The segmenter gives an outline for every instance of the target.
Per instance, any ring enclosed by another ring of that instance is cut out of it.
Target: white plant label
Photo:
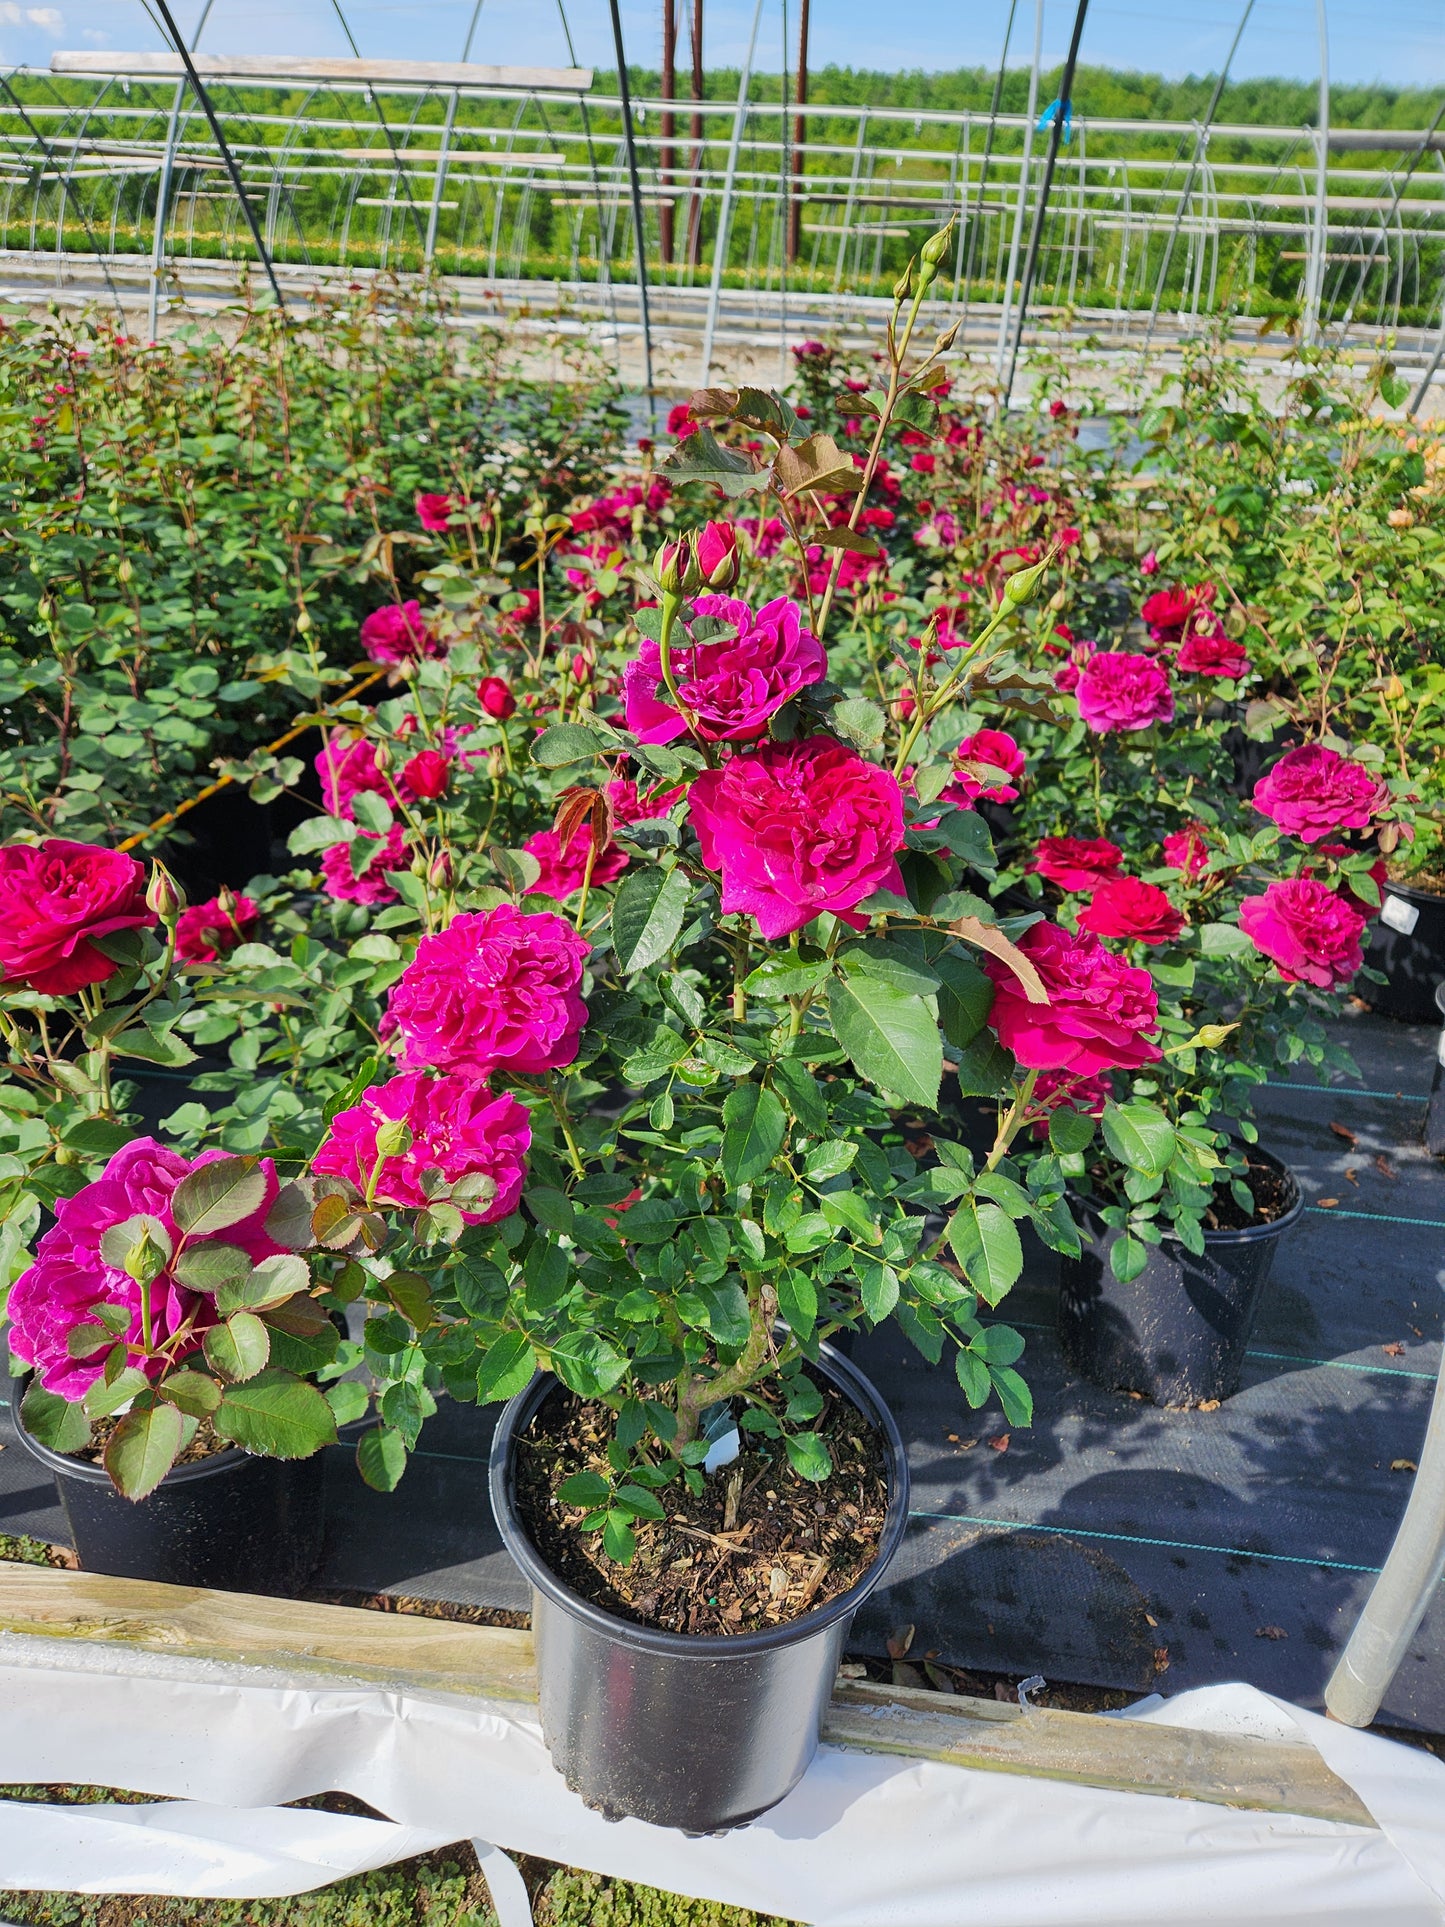
[[[1412,934],[1418,922],[1419,909],[1403,898],[1386,892],[1380,914],[1380,922],[1402,934]]]

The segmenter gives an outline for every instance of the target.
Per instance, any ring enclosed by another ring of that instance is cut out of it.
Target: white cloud
[[[59,10],[51,7],[33,7],[25,9],[25,18],[29,23],[57,33],[63,27],[63,19]]]

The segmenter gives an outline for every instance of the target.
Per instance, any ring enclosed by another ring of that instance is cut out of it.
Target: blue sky
[[[874,0],[813,0],[815,64],[937,69],[997,62],[1008,0],[912,0],[907,7],[883,8]],[[1195,0],[1162,8],[1146,0],[1092,0],[1084,42],[1084,59],[1178,75],[1216,70],[1227,50],[1245,0]],[[1335,78],[1419,86],[1445,82],[1445,0],[1327,0],[1331,71]],[[0,63],[46,65],[54,48],[147,48],[164,44],[141,0],[56,0],[50,5],[0,0]],[[347,53],[346,42],[330,0],[213,0],[201,46],[219,51]],[[456,60],[468,31],[476,0],[341,0],[363,54]],[[1319,70],[1315,0],[1257,0],[1233,70],[1238,74],[1313,78]],[[471,57],[502,62],[566,60],[555,0],[484,0]],[[752,0],[706,0],[708,59],[721,64],[740,59],[753,13]],[[565,0],[580,60],[610,63],[611,41],[606,0]],[[629,58],[656,62],[660,7],[645,0],[623,0]],[[1073,0],[1045,0],[1045,61],[1062,59],[1073,15]],[[780,63],[783,0],[765,0],[759,65],[776,71]],[[1018,0],[1014,57],[1026,60],[1032,47],[1033,0]],[[200,0],[171,0],[184,29],[200,14]],[[788,0],[790,19],[796,20],[797,0]]]

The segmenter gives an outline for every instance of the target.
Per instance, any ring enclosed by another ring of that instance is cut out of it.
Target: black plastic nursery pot
[[[515,1500],[516,1447],[556,1382],[541,1374],[505,1407],[495,1431],[490,1468],[491,1499],[503,1540],[533,1589],[533,1626],[543,1735],[558,1771],[589,1806],[611,1818],[633,1817],[697,1835],[741,1826],[779,1803],[800,1780],[816,1751],[821,1715],[830,1695],[853,1614],[886,1573],[907,1525],[909,1489],[907,1459],[896,1423],[874,1388],[852,1364],[824,1344],[820,1349],[819,1374],[849,1399],[880,1433],[887,1467],[889,1499],[877,1560],[846,1593],[784,1626],[734,1637],[681,1635],[624,1621],[577,1596],[544,1563],[522,1526]]]
[[[1143,1394],[1162,1406],[1190,1406],[1228,1398],[1237,1388],[1245,1352],[1280,1239],[1299,1218],[1304,1204],[1291,1171],[1268,1153],[1257,1149],[1251,1153],[1283,1178],[1288,1203],[1278,1219],[1241,1228],[1204,1232],[1205,1253],[1196,1257],[1174,1238],[1150,1247],[1144,1269],[1126,1285],[1115,1276],[1108,1258],[1119,1232],[1105,1225],[1090,1200],[1071,1201],[1084,1243],[1080,1258],[1062,1260],[1058,1327],[1066,1359],[1077,1372],[1106,1389]]]
[[[1384,973],[1389,981],[1381,986],[1361,977],[1357,986],[1361,996],[1377,1013],[1409,1023],[1432,1023],[1437,1017],[1435,991],[1445,980],[1445,895],[1401,884],[1386,883],[1380,915],[1373,920],[1364,963]]]
[[[235,1448],[174,1468],[147,1497],[135,1503],[119,1495],[101,1466],[53,1451],[28,1435],[16,1403],[16,1431],[23,1447],[53,1474],[80,1565],[86,1571],[172,1584],[281,1595],[299,1593],[319,1564],[324,1534],[325,1454],[290,1461],[255,1457]]]
[[[1436,1041],[1436,1058],[1424,1132],[1425,1147],[1431,1156],[1440,1157],[1445,1156],[1445,981],[1437,986],[1435,999],[1439,1018],[1442,1028]]]

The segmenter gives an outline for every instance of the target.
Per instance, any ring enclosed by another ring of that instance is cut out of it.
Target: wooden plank
[[[135,1581],[40,1567],[0,1563],[0,1632],[229,1663],[293,1675],[300,1681],[353,1681],[530,1704],[536,1700],[531,1634],[458,1622]],[[1309,1745],[1284,1743],[840,1680],[823,1723],[824,1740],[844,1747],[1125,1791],[1308,1816],[1358,1826],[1376,1825],[1365,1806]]]
[[[582,92],[592,88],[593,69],[398,60],[384,61],[326,57],[193,54],[192,61],[200,78],[243,79],[283,83],[306,79],[372,84]],[[179,54],[165,52],[57,51],[51,55],[51,73],[95,77],[178,77],[186,71]]]

